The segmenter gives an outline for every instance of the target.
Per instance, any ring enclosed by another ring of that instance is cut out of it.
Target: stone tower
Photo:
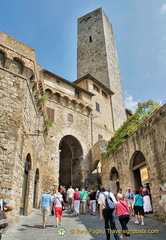
[[[125,111],[123,95],[119,69],[118,63],[118,59],[116,49],[115,42],[112,25],[102,9],[100,8],[78,19],[78,32],[77,55],[77,77],[79,78],[89,73],[114,92],[114,94],[111,100],[112,104],[114,124],[114,130],[120,127],[120,126],[126,119],[126,115]]]

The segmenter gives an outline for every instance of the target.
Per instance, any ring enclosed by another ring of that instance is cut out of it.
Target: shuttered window
[[[100,112],[100,104],[96,102],[96,111]]]
[[[48,119],[52,121],[53,124],[54,122],[54,109],[47,107],[47,111]]]

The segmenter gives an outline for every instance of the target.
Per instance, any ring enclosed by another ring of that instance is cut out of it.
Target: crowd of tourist
[[[41,208],[42,216],[43,221],[42,228],[46,228],[47,217],[51,214],[55,216],[55,229],[62,225],[62,221],[63,211],[64,209],[69,214],[75,215],[76,217],[80,214],[86,215],[87,213],[95,216],[97,210],[99,210],[100,216],[100,221],[104,220],[105,226],[106,239],[109,240],[110,238],[110,233],[109,229],[117,230],[115,222],[115,214],[117,214],[120,223],[123,231],[121,232],[123,233],[121,237],[119,237],[118,233],[115,231],[114,236],[115,239],[122,239],[124,238],[129,239],[130,235],[127,231],[128,230],[127,223],[129,222],[130,218],[135,216],[135,224],[140,224],[144,227],[144,213],[152,213],[151,195],[147,184],[143,185],[138,190],[134,192],[128,187],[124,193],[120,187],[117,194],[115,195],[104,187],[101,187],[100,190],[87,190],[83,189],[79,190],[78,188],[73,189],[71,185],[67,190],[64,186],[60,186],[58,190],[53,190],[52,193],[48,190],[41,197],[37,208]],[[163,208],[166,213],[166,184],[160,187],[159,192],[159,203]],[[10,211],[14,208],[6,203],[8,202],[1,200],[1,210],[2,208],[2,203],[6,210],[4,211]],[[108,201],[110,201],[114,204],[115,208],[108,208]],[[0,198],[2,198],[1,194]],[[1,233],[0,238],[1,240]]]
[[[113,230],[117,230],[115,223],[115,212],[117,215],[123,231],[128,231],[127,224],[131,217],[135,217],[135,224],[139,224],[144,225],[144,213],[148,213],[152,212],[152,209],[150,191],[147,185],[143,185],[135,193],[128,187],[124,193],[120,187],[117,194],[115,195],[112,193],[107,191],[106,187],[101,187],[100,191],[98,190],[88,190],[75,188],[75,189],[71,186],[66,190],[65,186],[60,186],[58,191],[54,190],[51,195],[48,193],[43,195],[39,203],[39,207],[43,208],[46,199],[47,201],[47,207],[52,209],[52,213],[55,217],[55,226],[56,228],[62,225],[62,220],[63,210],[66,209],[66,213],[74,215],[77,217],[80,213],[85,215],[88,213],[95,216],[98,209],[100,213],[100,220],[104,220],[105,224],[106,239],[109,240],[110,238],[110,233],[109,229]],[[107,195],[115,205],[115,209],[111,210],[106,208],[106,201]],[[124,238],[129,239],[130,235],[126,232],[124,232],[121,237],[122,239]],[[43,228],[45,228],[46,222],[46,218],[43,217]],[[120,239],[118,233],[114,233],[115,239]],[[44,215],[48,214],[46,210],[41,210]],[[45,198],[42,200],[43,196]]]

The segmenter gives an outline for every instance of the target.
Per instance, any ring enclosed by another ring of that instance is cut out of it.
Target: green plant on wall
[[[118,129],[116,130],[114,135],[110,140],[108,144],[108,150],[101,154],[105,157],[108,157],[120,144],[124,142],[126,138],[127,138],[133,133],[144,123],[147,118],[151,116],[154,111],[155,110],[159,108],[160,108],[159,103],[155,103],[151,100],[149,100],[149,101],[137,104],[137,108],[135,112],[128,120],[124,122],[122,126]]]
[[[49,97],[47,94],[43,94],[40,99],[41,99],[41,101],[45,104]]]
[[[43,102],[45,108],[46,102],[48,100],[49,96],[47,94],[43,94],[41,97],[41,101]],[[47,118],[46,121],[45,121],[47,126],[52,127],[53,124],[51,120]],[[47,113],[46,114],[47,116]]]
[[[50,127],[52,127],[53,124],[51,120],[50,119],[46,119],[46,125]]]

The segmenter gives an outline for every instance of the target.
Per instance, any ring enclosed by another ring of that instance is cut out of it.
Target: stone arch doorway
[[[33,203],[33,208],[37,208],[38,196],[38,189],[39,175],[39,169],[37,168],[36,170],[34,182],[34,188]]]
[[[110,178],[109,176],[110,182],[110,189],[115,195],[119,190],[119,178],[117,169],[114,167],[113,167],[110,172]]]
[[[93,170],[91,174],[91,179],[92,185],[94,189],[98,189],[99,190],[102,183],[101,174],[101,162],[98,160],[96,160],[93,166],[92,170]]]
[[[134,181],[134,185],[135,189],[133,190],[137,190],[139,189],[141,185],[145,184],[145,183],[149,185],[149,179],[148,172],[146,164],[146,161],[144,156],[142,152],[138,151],[136,151],[133,155],[131,163],[132,163],[132,166],[131,166],[133,174]]]
[[[29,178],[29,173],[31,169],[31,158],[30,154],[27,154],[25,161],[24,170],[23,182],[22,191],[22,195],[20,207],[20,215],[26,215],[27,211],[27,204],[28,194]]]
[[[83,152],[82,147],[78,139],[71,135],[65,135],[61,140],[59,146],[59,151],[60,155],[59,157],[60,161],[59,168],[59,185],[64,185],[67,189],[71,184],[73,187],[77,187],[79,188],[83,187],[84,183],[83,182]]]

